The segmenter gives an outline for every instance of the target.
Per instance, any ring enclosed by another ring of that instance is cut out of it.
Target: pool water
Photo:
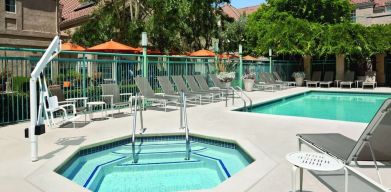
[[[282,99],[276,101],[263,104],[257,106],[252,109],[251,112],[256,113],[270,114],[292,116],[306,117],[324,119],[356,122],[369,123],[372,118],[386,99],[391,97],[391,94],[359,93],[333,92],[321,92],[313,91],[293,96]]]
[[[209,189],[215,187],[222,182],[241,170],[253,161],[240,147],[235,144],[204,139],[197,139],[192,137],[190,144],[191,148],[190,160],[185,160],[186,154],[186,147],[184,139],[173,139],[168,137],[163,139],[146,141],[139,138],[135,148],[137,163],[133,162],[133,150],[132,145],[128,142],[109,149],[101,150],[94,149],[90,150],[86,149],[80,153],[58,170],[57,172],[80,185],[93,191],[114,191],[118,192],[127,191],[135,191],[139,192],[146,191],[175,191]],[[86,152],[90,154],[82,154]]]

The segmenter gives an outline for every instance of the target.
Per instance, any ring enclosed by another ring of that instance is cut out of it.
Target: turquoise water
[[[173,140],[169,140],[163,141],[158,141],[138,142],[135,149],[138,159],[138,163],[133,163],[132,146],[128,144],[123,145],[91,154],[76,157],[60,171],[62,175],[84,187],[94,191],[114,191],[118,192],[133,191],[141,192],[146,191],[175,191],[190,190],[209,189],[214,187],[238,172],[252,162],[249,157],[239,150],[237,146],[231,143],[230,148],[226,147],[214,145],[193,141],[190,143],[191,149],[191,156],[190,160],[185,160],[186,148],[184,141]]]
[[[391,94],[372,94],[350,93],[322,92],[310,92],[303,94],[286,98],[275,102],[263,104],[253,108],[250,112],[257,113],[269,114],[306,117],[324,119],[346,121],[369,123],[372,118],[385,100],[391,97]]]

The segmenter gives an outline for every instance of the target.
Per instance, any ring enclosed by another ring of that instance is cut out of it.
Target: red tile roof
[[[254,6],[246,7],[238,9],[239,12],[243,15],[248,15],[257,11],[260,5],[256,5]]]
[[[85,18],[90,16],[95,8],[95,6],[94,5],[90,6],[87,6],[83,7],[84,4],[79,2],[79,0],[60,0],[60,4],[62,5],[62,20],[60,24],[60,26],[65,26],[70,23],[77,21],[77,20]]]
[[[234,7],[230,4],[225,4],[222,8],[224,14],[225,14],[229,17],[234,18],[232,19],[238,20],[240,18],[241,14],[238,10],[238,9]]]
[[[238,9],[233,6],[230,4],[225,4],[222,8],[223,12],[228,16],[236,20],[237,20],[243,15],[248,15],[256,11],[259,7],[259,5],[258,5],[247,7],[242,8]]]
[[[391,2],[390,0],[352,0],[350,1],[354,4],[369,3],[374,3],[375,7],[378,7],[385,6],[386,2]]]

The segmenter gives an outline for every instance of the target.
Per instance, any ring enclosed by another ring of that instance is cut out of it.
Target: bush
[[[28,93],[29,91],[29,78],[27,77],[17,76],[12,78],[12,91],[20,93]]]

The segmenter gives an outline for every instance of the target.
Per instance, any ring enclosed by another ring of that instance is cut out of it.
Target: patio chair
[[[373,161],[376,169],[378,171],[377,162],[378,161],[391,161],[391,142],[389,142],[391,134],[391,99],[387,99],[379,109],[358,140],[356,141],[345,136],[337,133],[313,134],[298,134],[299,146],[300,151],[303,143],[314,149],[339,159],[348,165],[353,161],[358,165],[358,161]],[[378,172],[378,175],[381,182],[380,172]]]
[[[178,92],[176,92],[168,76],[157,76],[157,79],[161,88],[162,88],[164,94],[169,96],[180,97]],[[202,100],[202,96],[200,95],[188,93],[185,93],[186,96],[188,100],[194,99],[195,100],[199,99],[201,105]]]
[[[319,86],[322,87],[322,85],[327,85],[328,88],[330,88],[332,83],[334,82],[334,72],[332,71],[326,71],[324,75],[324,77],[323,81],[321,81],[319,82]]]
[[[221,90],[225,92],[225,94],[232,95],[234,94],[233,90],[229,89],[223,85],[219,79],[218,79],[216,74],[209,74],[210,80],[211,78],[213,85],[214,83],[214,87],[210,87],[210,89],[212,89]]]
[[[362,86],[363,90],[366,86],[370,86],[374,89],[376,86],[377,88],[376,75],[376,71],[369,71],[365,73],[365,79],[362,83]]]
[[[60,111],[62,111],[64,116],[63,115],[63,120],[61,121],[61,125],[62,124],[72,119],[76,116],[76,108],[74,104],[75,103],[61,104],[60,106],[57,96],[47,96],[46,99],[45,105],[45,109],[49,127],[53,127],[58,125],[54,120],[54,113]],[[71,109],[72,115],[73,116],[68,117],[69,108]]]
[[[315,85],[313,86],[318,87],[319,82],[320,84],[321,78],[321,73],[322,75],[321,71],[317,71],[313,72],[311,80],[306,82],[306,86],[309,87],[311,85]]]
[[[166,113],[167,111],[167,104],[170,103],[174,103],[177,105],[179,102],[179,98],[178,96],[160,95],[156,95],[153,90],[147,79],[145,77],[141,77],[139,76],[134,78],[136,85],[141,93],[143,97],[143,100],[160,103],[163,107]]]
[[[257,86],[262,87],[266,90],[267,88],[271,88],[273,92],[275,89],[273,88],[277,88],[281,90],[283,86],[283,84],[282,83],[278,83],[272,80],[270,74],[265,72],[261,72],[259,75],[260,81]]]
[[[120,112],[120,109],[125,107],[128,106],[131,110],[132,104],[131,98],[132,94],[133,93],[120,93],[120,90],[118,85],[114,83],[111,84],[101,84],[102,90],[102,95],[103,101],[107,104],[105,105],[110,105],[110,106],[112,113],[112,117],[114,117],[114,113],[112,112],[116,109],[118,109],[118,112]],[[124,102],[125,101],[121,101],[121,96],[129,96],[129,100]]]
[[[201,96],[201,98],[206,98],[210,100],[210,102],[214,102],[214,95],[213,93],[203,92],[198,92],[190,91],[187,87],[185,82],[182,77],[183,76],[172,76],[172,78],[176,87],[178,91],[182,91],[186,94],[196,94]]]
[[[273,74],[276,80],[276,82],[280,82],[285,84],[289,87],[291,86],[295,86],[297,85],[295,81],[283,81],[281,77],[278,72],[274,71]]]
[[[63,90],[62,90],[60,85],[51,85],[47,88],[52,96],[56,96],[56,101],[53,100],[52,106],[50,107],[49,105],[49,108],[52,120],[53,120],[53,110],[54,110],[58,107],[60,111],[63,108],[67,110],[67,112],[72,111],[72,112],[74,116],[78,114],[83,114],[85,118],[84,119],[85,124],[86,122],[86,118],[87,106],[86,108],[88,97],[72,98],[65,99],[65,96]],[[78,101],[82,101],[83,104],[82,107],[76,107]]]
[[[349,86],[349,88],[352,88],[352,86],[354,83],[355,72],[351,71],[350,71],[346,72],[346,73],[344,77],[344,80],[340,82],[340,87],[343,88],[343,86]]]
[[[209,87],[206,89],[202,89],[198,84],[194,76],[188,75],[189,76],[184,76],[185,79],[191,90],[191,91],[196,92],[204,92],[213,94],[215,97],[219,97],[222,96],[222,91],[216,90],[210,90]]]

